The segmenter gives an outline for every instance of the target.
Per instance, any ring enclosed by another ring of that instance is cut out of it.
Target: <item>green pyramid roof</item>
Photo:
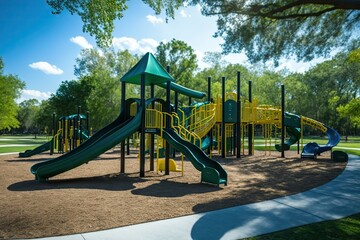
[[[141,58],[139,62],[124,75],[121,79],[122,82],[137,84],[141,85],[141,75],[145,73],[145,84],[148,85],[154,84],[158,84],[169,81],[175,81],[172,76],[167,73],[167,72],[160,64],[152,54],[148,52]]]

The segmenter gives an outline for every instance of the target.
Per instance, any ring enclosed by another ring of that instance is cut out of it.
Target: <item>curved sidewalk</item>
[[[152,222],[134,225],[107,230],[66,236],[46,238],[38,238],[42,240],[96,240],[100,239],[104,240],[135,239],[204,239],[208,240],[215,239],[239,239],[263,234],[281,230],[306,224],[342,218],[360,212],[360,156],[350,155],[348,164],[344,172],[335,179],[322,186],[310,190],[302,193],[257,203],[250,204],[209,212]]]

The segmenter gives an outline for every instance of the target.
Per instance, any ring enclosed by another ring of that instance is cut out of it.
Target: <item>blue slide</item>
[[[326,151],[331,151],[333,147],[335,147],[340,141],[341,137],[339,133],[333,129],[325,125],[324,125],[327,129],[326,133],[328,137],[328,143],[325,145],[319,145],[315,142],[311,142],[305,145],[303,150],[301,154],[301,158],[315,158],[322,153]]]
[[[201,182],[209,183],[217,185],[223,184],[227,185],[227,172],[223,168],[220,163],[210,158],[197,146],[184,139],[180,136],[172,129],[163,129],[163,138],[167,141],[174,147],[188,157],[193,165],[197,170],[201,172]]]

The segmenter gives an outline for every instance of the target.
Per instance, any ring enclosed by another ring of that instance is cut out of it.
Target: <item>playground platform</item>
[[[102,231],[63,236],[44,238],[37,238],[37,240],[91,240],[100,239],[104,240],[121,239],[220,239],[239,239],[282,230],[289,228],[322,221],[339,219],[360,212],[360,156],[350,155],[348,164],[342,174],[327,184],[321,186],[302,193],[276,199],[208,212],[164,220],[139,224]]]

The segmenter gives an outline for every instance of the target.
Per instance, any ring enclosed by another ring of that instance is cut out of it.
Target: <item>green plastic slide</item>
[[[286,132],[289,137],[284,143],[284,150],[290,150],[291,145],[292,145],[298,142],[301,137],[301,134],[299,129],[294,127],[286,127]],[[282,151],[281,146],[281,144],[276,144],[275,146],[276,150],[281,151]]]
[[[20,158],[26,157],[30,157],[37,154],[50,150],[50,145],[51,147],[52,140],[50,140],[50,141],[43,144],[39,146],[34,149],[30,150],[26,150],[25,152],[20,152],[19,155]]]
[[[75,149],[57,158],[36,164],[31,167],[31,171],[35,176],[36,179],[40,181],[45,181],[49,178],[57,175],[77,167],[94,159],[101,154],[105,152],[124,140],[139,129],[142,115],[142,108],[138,107],[138,112],[135,117],[129,117],[128,113],[122,112],[116,120],[101,130],[96,133],[85,142]]]
[[[163,129],[163,138],[179,151],[186,155],[190,160],[196,169],[201,172],[201,182],[204,182],[218,185],[223,184],[227,185],[227,173],[220,164],[216,161],[208,157],[200,148],[193,144],[187,141],[180,136],[172,129]]]
[[[296,115],[297,114],[285,113],[285,119],[284,124],[286,128],[286,132],[289,137],[284,143],[284,150],[290,150],[291,145],[296,144],[294,143],[298,142],[301,137],[300,129],[301,125],[301,121],[300,116]],[[281,151],[282,151],[281,144],[276,144],[275,146],[276,150]]]
[[[171,82],[170,85],[171,90],[172,90],[179,93],[190,97],[197,98],[203,98],[206,94],[202,92],[201,92],[191,89],[185,87],[180,85],[173,82]],[[167,85],[167,83],[165,82],[157,85],[159,86],[166,89]]]

